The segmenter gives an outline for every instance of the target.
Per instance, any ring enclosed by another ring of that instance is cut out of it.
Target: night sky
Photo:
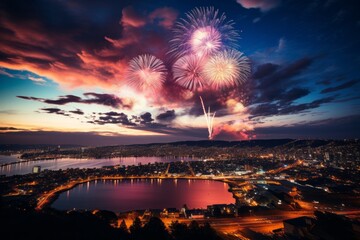
[[[356,0],[225,0],[221,1],[173,0],[164,1],[66,0],[2,0],[0,7],[0,143],[32,144],[36,143],[102,145],[159,142],[208,139],[207,129],[199,98],[202,95],[206,106],[217,112],[214,122],[214,138],[220,140],[265,139],[285,138],[318,139],[360,138],[360,132],[360,3]],[[228,20],[232,20],[240,36],[236,49],[244,53],[251,61],[251,76],[245,83],[229,88],[216,90],[190,91],[175,83],[171,72],[173,61],[169,55],[170,42],[173,37],[174,24],[188,12],[197,7],[207,7],[211,6],[225,14]],[[158,91],[142,91],[133,88],[127,84],[126,73],[130,60],[141,54],[152,54],[163,61],[168,71],[166,81]]]

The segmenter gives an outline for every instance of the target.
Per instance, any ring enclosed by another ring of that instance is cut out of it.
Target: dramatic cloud
[[[253,117],[262,116],[268,116],[277,115],[279,112],[279,110],[276,104],[268,103],[264,103],[259,105],[258,105],[254,107],[250,108],[250,112]]]
[[[144,124],[150,123],[155,120],[153,119],[151,113],[147,112],[145,113],[141,115],[140,114],[141,122],[139,123]]]
[[[213,135],[221,137],[221,135],[230,135],[231,139],[242,140],[246,140],[252,138],[252,132],[254,129],[252,125],[252,124],[242,120],[233,120],[235,121],[230,121],[222,123],[216,126],[215,127]]]
[[[151,113],[147,112],[139,116],[133,115],[130,117],[126,114],[121,112],[117,112],[111,111],[109,112],[94,114],[88,118],[92,119],[88,121],[88,123],[101,124],[99,125],[108,124],[120,124],[124,126],[135,127],[139,129],[143,129],[144,127],[145,126],[151,128],[152,128],[166,127],[166,125],[155,123],[153,118],[152,117]]]
[[[283,66],[271,63],[267,63],[257,66],[253,76],[254,87],[252,91],[253,97],[250,104],[247,109],[250,118],[260,118],[278,115],[283,115],[296,114],[311,109],[317,108],[321,106],[321,104],[332,101],[334,98],[328,98],[317,100],[307,103],[295,104],[294,101],[310,94],[310,90],[303,87],[298,87],[299,83],[297,79],[313,62],[314,58],[303,58]],[[226,129],[233,129],[233,127],[226,127]]]
[[[287,125],[275,127],[269,127],[257,128],[255,131],[259,138],[266,138],[270,139],[275,137],[280,138],[319,138],[320,135],[323,138],[336,139],[353,138],[357,138],[356,133],[360,132],[359,122],[360,120],[360,115],[353,115],[345,117],[337,118],[332,118],[295,124],[293,125]]]
[[[123,99],[122,99],[114,95],[110,94],[87,93],[86,93],[84,93],[84,96],[88,97],[90,96],[94,98],[87,99],[83,99],[82,102],[82,103],[93,104],[98,104],[111,107],[118,108],[131,109],[133,104],[132,100],[128,99],[129,98]]]
[[[156,55],[161,58],[166,54],[167,41],[166,37],[177,16],[177,12],[171,8],[158,8],[149,13],[130,6],[124,8],[122,1],[111,4],[99,2],[93,2],[84,6],[81,2],[74,3],[59,1],[51,1],[47,2],[34,0],[31,4],[20,4],[16,1],[6,1],[0,11],[0,26],[1,30],[0,39],[0,67],[9,69],[29,71],[41,77],[46,77],[68,88],[85,87],[97,87],[108,89],[121,84],[128,61],[133,57],[144,52]],[[43,83],[40,78],[32,78],[37,83]],[[122,9],[121,14],[113,9]]]
[[[49,104],[60,105],[64,105],[70,103],[98,104],[115,108],[130,109],[132,108],[133,104],[132,100],[127,98],[123,99],[111,94],[103,94],[88,92],[90,93],[86,93],[82,94],[87,98],[81,98],[77,96],[73,95],[69,95],[61,96],[57,99],[56,100],[33,97],[23,96],[16,96],[19,98],[27,100],[32,100],[41,102]]]
[[[283,115],[294,114],[302,112],[306,110],[314,109],[319,107],[323,104],[328,103],[334,101],[335,97],[330,97],[326,98],[315,100],[309,103],[297,104],[291,105],[287,105],[283,106],[279,104],[271,103],[266,103],[260,104],[254,107],[251,107],[249,110],[250,113],[252,118],[257,117],[261,117],[279,115]]]
[[[253,8],[257,8],[264,12],[268,11],[278,6],[281,2],[281,0],[237,0],[238,3],[243,7],[247,9]]]
[[[64,111],[58,108],[42,108],[41,110],[45,112],[46,113],[52,114],[56,114],[60,115],[69,116],[69,114],[68,114]]]
[[[359,80],[353,80],[346,82],[340,85],[333,87],[326,88],[321,91],[321,93],[326,93],[338,91],[344,89],[349,88],[353,86],[359,82]]]
[[[135,11],[133,7],[130,6],[128,7],[123,8],[121,22],[124,27],[134,27],[136,28],[144,26],[146,23],[146,18]]]
[[[119,124],[127,126],[135,126],[136,124],[131,122],[128,117],[125,113],[121,113],[110,111],[112,112],[100,113],[100,117],[97,119],[90,121],[87,122],[92,123],[103,125],[106,124]]]
[[[298,99],[307,95],[310,93],[310,90],[305,88],[295,87],[283,93],[279,98],[280,98],[280,102],[284,104],[290,103],[297,99]]]
[[[174,120],[176,118],[175,111],[176,110],[167,110],[166,112],[162,113],[161,113],[157,116],[156,117],[157,120],[162,121],[168,122]]]
[[[71,113],[79,115],[84,115],[84,112],[82,110],[78,109],[77,110],[69,111]]]
[[[172,128],[172,127],[161,123],[155,122],[153,118],[151,113],[147,112],[139,116],[133,115],[129,116],[125,113],[119,112],[109,111],[111,112],[99,113],[94,113],[89,116],[84,117],[88,119],[87,123],[102,125],[107,124],[115,124],[134,129],[141,130],[145,130],[149,132],[159,133],[164,134],[175,134],[179,132],[183,133],[188,132],[181,129]]]
[[[13,78],[14,76],[14,75],[9,73],[6,71],[2,69],[0,69],[0,74],[5,76]]]
[[[299,113],[300,112],[311,109],[317,108],[321,106],[323,104],[331,102],[336,98],[334,97],[329,97],[327,98],[326,98],[315,100],[309,103],[300,104],[296,105],[293,105],[280,109],[279,113],[282,115]]]
[[[46,82],[46,80],[42,78],[38,77],[35,77],[29,76],[28,79],[34,82],[39,85],[44,85]]]
[[[166,7],[162,8],[159,8],[152,12],[149,16],[150,19],[152,23],[156,23],[159,25],[169,29],[172,27],[176,19],[178,14],[174,9]]]
[[[270,102],[278,100],[284,102],[287,100],[295,100],[295,97],[302,97],[309,93],[306,89],[302,88],[298,88],[288,89],[293,87],[294,83],[293,78],[299,75],[311,65],[314,59],[310,58],[304,58],[284,66],[280,66],[269,63],[258,66],[254,74],[254,80],[256,85],[255,90],[253,103]],[[287,90],[288,92],[284,94]]]
[[[2,132],[13,131],[21,131],[26,129],[24,129],[12,127],[0,127],[0,131]]]
[[[72,95],[68,95],[64,96],[60,96],[59,99],[54,100],[41,98],[24,96],[16,96],[19,98],[27,100],[31,100],[43,102],[49,104],[60,105],[64,105],[70,103],[78,103],[82,101],[83,100],[79,97]]]
[[[273,72],[277,71],[280,66],[272,63],[268,63],[260,65],[259,65],[254,73],[253,72],[253,77],[254,79],[258,79],[263,78],[269,75],[275,73]]]

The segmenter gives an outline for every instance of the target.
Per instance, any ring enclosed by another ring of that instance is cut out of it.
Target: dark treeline
[[[188,239],[205,240],[213,240],[222,239],[208,223],[200,225],[195,221],[188,224],[175,222],[167,229],[161,219],[156,217],[152,217],[143,223],[139,218],[135,218],[132,224],[128,227],[123,220],[117,228],[110,226],[118,223],[116,218],[112,217],[110,213],[94,214],[91,212],[82,212],[72,211],[67,213],[65,212],[52,210],[44,212],[26,211],[27,212],[11,209],[1,209],[0,214],[1,229],[3,236],[9,236],[9,239],[25,239],[29,240],[34,239],[40,240],[45,239],[60,240],[76,240],[90,240],[94,239],[111,240],[183,240]]]

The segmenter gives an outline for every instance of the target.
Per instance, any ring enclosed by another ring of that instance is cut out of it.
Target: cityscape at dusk
[[[360,4],[355,0],[191,0],[148,1],[144,0],[33,0],[5,0],[0,3],[0,218],[3,236],[31,239],[187,240],[304,239],[360,239],[360,14]]]

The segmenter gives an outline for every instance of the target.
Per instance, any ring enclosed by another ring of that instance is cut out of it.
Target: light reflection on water
[[[145,209],[160,209],[174,207],[179,209],[185,204],[190,208],[205,208],[210,204],[234,203],[235,201],[228,189],[228,185],[221,182],[206,180],[167,179],[158,179],[153,181],[152,179],[132,179],[130,180],[108,180],[96,183],[95,181],[79,185],[72,189],[60,194],[59,198],[53,203],[52,207],[63,210],[72,209],[100,209],[109,210],[117,212]]]

